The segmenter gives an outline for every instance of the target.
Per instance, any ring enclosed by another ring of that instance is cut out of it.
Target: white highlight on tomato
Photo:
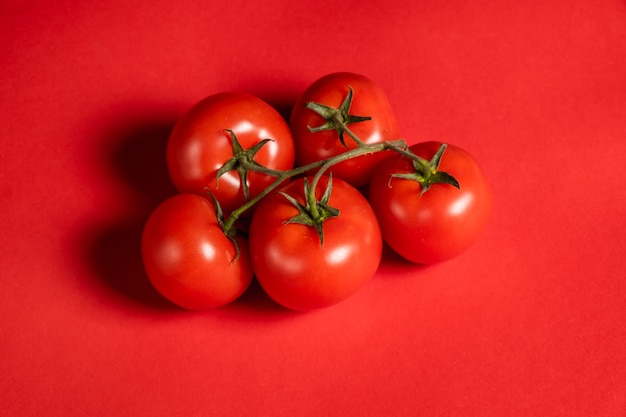
[[[462,197],[449,207],[448,213],[456,216],[461,214],[465,211],[472,201],[473,197],[471,193],[465,193]]]

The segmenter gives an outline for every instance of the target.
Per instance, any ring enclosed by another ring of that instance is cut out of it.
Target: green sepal
[[[230,263],[235,263],[239,258],[241,253],[239,243],[236,238],[237,233],[235,229],[231,230],[225,230],[225,221],[223,211],[219,202],[212,191],[207,187],[205,187],[205,191],[209,194],[213,203],[216,213],[217,222],[219,226],[222,230],[224,234],[231,242],[235,246],[236,254],[234,258]]]
[[[348,92],[345,98],[339,107],[340,108],[336,108],[315,102],[309,102],[305,104],[307,108],[314,111],[325,119],[325,123],[316,127],[306,126],[312,134],[313,133],[328,130],[334,130],[337,134],[342,145],[347,148],[344,137],[345,128],[342,125],[346,126],[355,123],[371,120],[371,117],[367,116],[358,116],[349,114],[350,109],[353,98],[353,90],[351,86],[348,86]],[[341,123],[339,123],[334,119],[337,118]]]
[[[284,224],[300,224],[315,228],[323,248],[324,242],[323,223],[331,218],[339,216],[340,210],[329,205],[329,201],[332,191],[332,176],[330,176],[324,193],[322,197],[319,201],[314,198],[314,190],[311,189],[307,178],[304,179],[304,194],[306,203],[303,205],[292,196],[284,192],[280,192],[288,201],[298,209],[298,214],[285,221]],[[317,214],[314,215],[310,201],[313,200],[316,207]],[[308,197],[313,196],[313,198]]]
[[[233,152],[233,157],[225,162],[216,173],[216,188],[220,177],[224,175],[227,172],[235,170],[239,174],[241,185],[246,201],[249,201],[249,189],[247,179],[248,170],[244,167],[242,162],[244,161],[251,165],[260,166],[254,159],[257,152],[268,142],[273,140],[271,139],[264,139],[246,150],[244,150],[233,131],[228,129],[224,130],[230,135]]]
[[[394,178],[416,181],[421,185],[420,197],[435,184],[448,184],[460,190],[460,185],[457,179],[448,173],[443,171],[438,170],[439,165],[444,152],[447,147],[447,144],[442,144],[430,161],[424,159],[417,156],[412,161],[415,172],[398,174],[391,174],[389,182]]]

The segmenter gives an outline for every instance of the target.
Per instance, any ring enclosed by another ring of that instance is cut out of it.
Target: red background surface
[[[332,1],[324,0],[221,1],[104,0],[99,2],[4,0],[0,4],[0,208],[1,212],[0,367],[1,416],[594,416],[626,416],[626,256],[626,194],[624,166],[626,147],[626,2],[619,0],[507,1]],[[139,234],[149,212],[173,191],[165,170],[164,148],[171,125],[189,106],[210,93],[239,89],[258,95],[285,112],[307,84],[326,73],[340,70],[358,71],[377,81],[387,92],[408,143],[433,139],[456,143],[473,153],[489,176],[495,195],[494,214],[481,240],[461,257],[432,267],[414,267],[388,252],[378,274],[357,295],[334,307],[303,315],[276,307],[255,285],[235,304],[212,312],[185,312],[167,303],[150,287],[139,260]]]

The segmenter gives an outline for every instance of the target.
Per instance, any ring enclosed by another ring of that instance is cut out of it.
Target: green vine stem
[[[241,216],[245,212],[287,180],[291,178],[317,169],[310,185],[308,194],[306,198],[311,211],[311,215],[314,219],[319,216],[316,198],[316,188],[320,179],[327,170],[338,163],[360,156],[390,150],[400,154],[412,160],[416,167],[428,167],[430,162],[411,152],[404,139],[392,140],[368,144],[363,142],[346,124],[338,111],[329,115],[329,117],[336,127],[351,138],[358,147],[349,149],[342,153],[325,159],[284,171],[279,171],[265,167],[248,158],[243,157],[238,160],[240,168],[245,171],[253,171],[275,177],[274,181],[260,193],[232,212],[224,222],[223,227],[224,232],[228,235],[233,233],[235,223]]]
[[[304,174],[313,170],[320,168],[316,174],[311,185],[311,190],[310,195],[315,196],[315,187],[322,175],[327,169],[336,164],[359,156],[391,149],[406,147],[404,140],[400,139],[395,141],[383,142],[372,144],[367,144],[352,149],[324,160],[317,161],[312,163],[284,171],[278,171],[266,168],[257,164],[253,164],[245,160],[241,161],[243,168],[253,171],[276,177],[274,181],[260,193],[232,212],[224,223],[224,231],[228,234],[233,228],[235,223],[241,216],[246,211],[255,205],[263,198],[274,190],[285,181],[293,177]]]

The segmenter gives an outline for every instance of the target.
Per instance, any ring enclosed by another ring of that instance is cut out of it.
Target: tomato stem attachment
[[[347,133],[346,127],[350,124],[371,120],[370,116],[361,116],[353,115],[349,113],[353,98],[353,91],[352,87],[348,85],[348,92],[344,100],[338,108],[315,102],[309,102],[305,104],[308,109],[312,110],[325,119],[325,123],[316,127],[307,126],[310,132],[313,133],[328,130],[335,130],[341,143],[344,147],[348,148],[344,138],[344,133]],[[355,134],[347,134],[360,146],[364,144]]]
[[[249,190],[247,176],[249,170],[249,166],[255,166],[258,168],[262,168],[265,174],[273,176],[279,175],[279,171],[273,170],[263,167],[254,160],[255,156],[262,147],[273,139],[264,139],[248,149],[244,150],[233,131],[229,129],[223,130],[230,135],[233,151],[233,157],[226,161],[224,165],[216,172],[216,187],[219,187],[219,179],[227,172],[234,170],[238,172],[240,179],[240,183],[246,200],[249,200]]]
[[[322,248],[324,245],[323,223],[331,218],[339,216],[340,212],[338,209],[328,205],[332,190],[332,174],[327,182],[327,186],[322,197],[319,201],[315,198],[314,191],[312,194],[312,186],[309,185],[308,178],[304,178],[304,187],[305,205],[303,205],[292,196],[284,192],[280,192],[286,199],[298,209],[298,214],[284,222],[284,224],[302,224],[316,228]],[[309,197],[313,195],[312,199]]]
[[[447,144],[442,144],[430,161],[420,158],[411,160],[415,171],[411,173],[396,174],[392,174],[389,179],[389,187],[393,178],[399,178],[418,182],[421,186],[420,197],[434,184],[448,184],[460,189],[458,181],[451,175],[446,172],[437,170],[444,152],[447,147]]]
[[[239,244],[236,238],[236,232],[234,228],[225,229],[224,224],[224,218],[223,211],[219,202],[211,190],[206,186],[205,190],[210,196],[214,206],[216,213],[217,222],[224,232],[225,236],[231,241],[235,248],[236,252],[235,256],[231,262],[231,263],[235,263],[239,259],[241,252]]]

